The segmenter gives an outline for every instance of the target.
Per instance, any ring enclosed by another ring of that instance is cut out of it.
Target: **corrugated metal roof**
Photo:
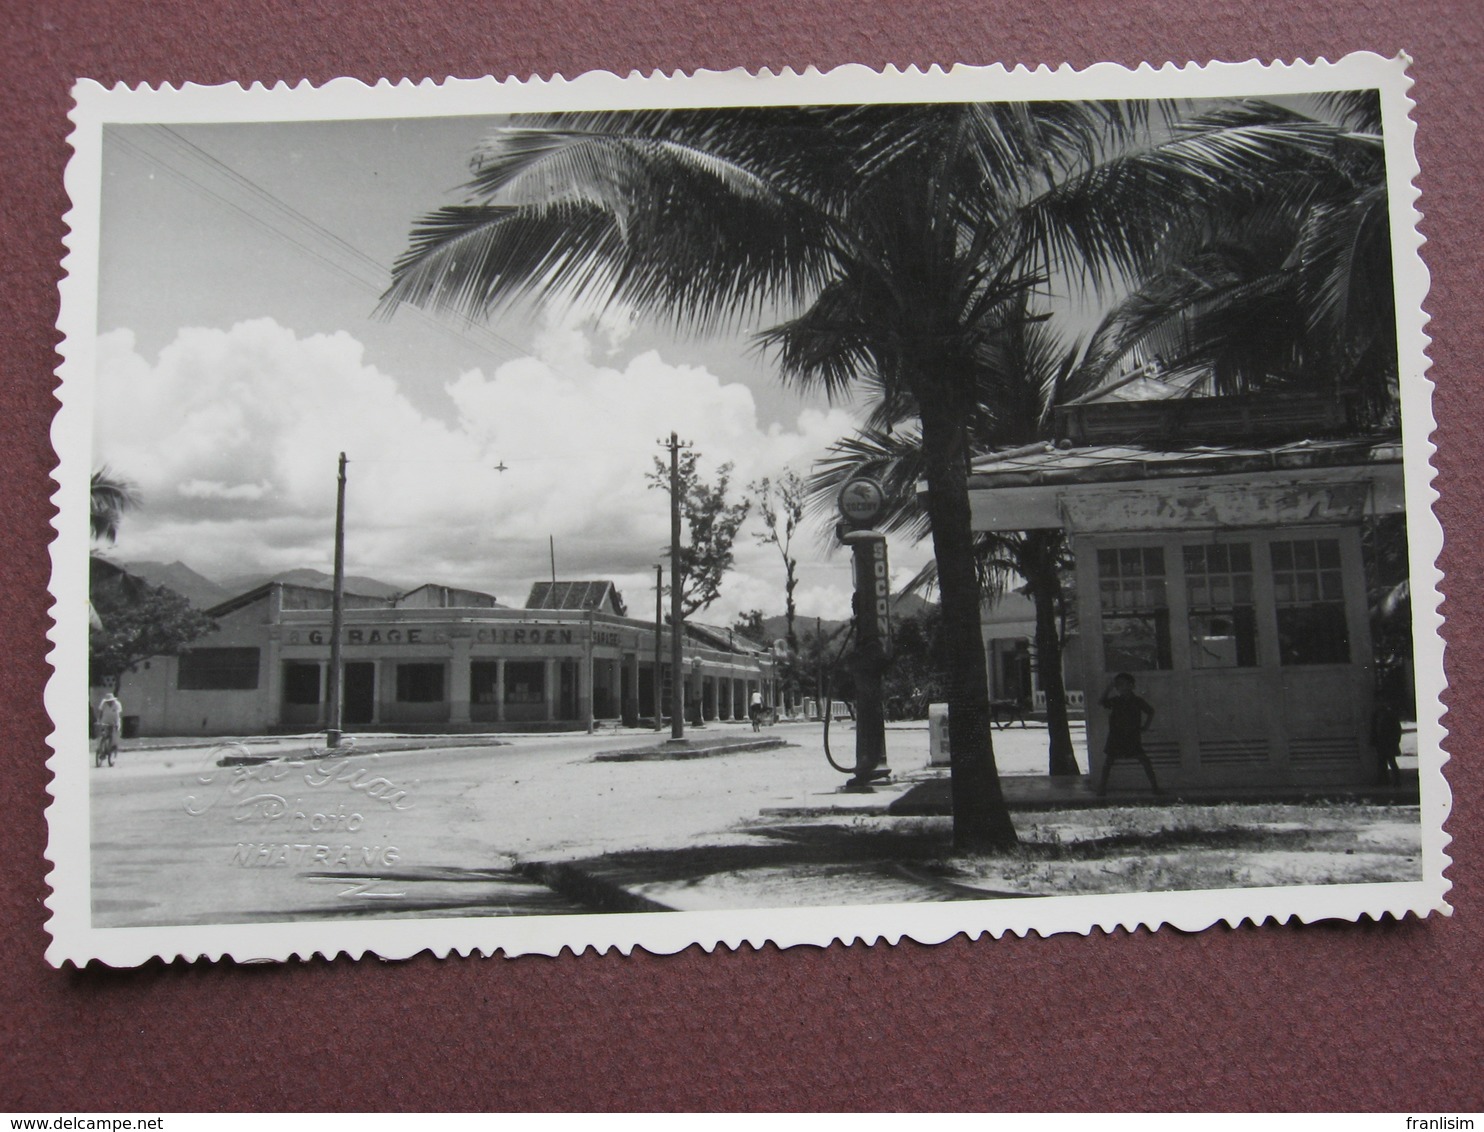
[[[991,488],[1054,483],[1088,483],[1194,475],[1211,475],[1400,462],[1402,446],[1396,437],[1341,440],[1309,440],[1271,446],[1197,446],[1167,450],[1128,445],[1105,445],[1059,448],[1052,445],[1032,446],[974,460],[971,472],[971,488]]]
[[[558,581],[534,583],[525,606],[529,610],[584,610],[601,608],[614,588],[612,581]]]

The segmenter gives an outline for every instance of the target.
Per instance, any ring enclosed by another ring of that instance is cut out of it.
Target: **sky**
[[[805,475],[832,442],[854,431],[856,411],[786,389],[748,343],[747,326],[730,337],[686,338],[618,311],[520,307],[478,326],[404,307],[389,318],[376,315],[377,300],[418,216],[459,198],[469,156],[497,119],[452,119],[108,127],[105,132],[94,462],[136,485],[142,503],[125,517],[112,555],[122,561],[180,561],[214,580],[301,567],[331,569],[337,453],[348,454],[346,570],[410,588],[427,581],[471,587],[520,606],[534,581],[550,577],[549,537],[561,579],[611,578],[635,611],[647,609],[668,536],[668,497],[645,479],[671,430],[695,444],[708,478],[727,460],[735,487],[791,469]],[[755,517],[738,540],[736,567],[701,620],[727,625],[742,610],[782,613],[784,571],[777,548],[758,544]],[[794,542],[800,563],[799,610],[803,616],[849,616],[849,557],[826,549],[814,523]],[[926,561],[927,548],[893,539],[892,564],[898,585]]]

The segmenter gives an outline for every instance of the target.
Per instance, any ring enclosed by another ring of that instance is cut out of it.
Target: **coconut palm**
[[[91,491],[90,526],[92,539],[96,541],[112,543],[117,540],[118,530],[123,513],[138,504],[138,492],[132,483],[114,476],[106,466],[92,472],[90,487]]]
[[[1097,284],[1140,277],[1159,241],[1181,217],[1221,207],[1265,178],[1328,158],[1336,132],[1317,123],[1279,122],[1259,107],[1170,129],[1141,104],[1040,102],[584,113],[528,117],[498,132],[475,157],[466,202],[432,212],[416,226],[383,302],[388,309],[405,302],[482,317],[517,299],[596,298],[624,303],[692,329],[735,328],[759,317],[783,317],[760,338],[775,351],[784,380],[836,396],[866,381],[894,417],[920,422],[926,493],[947,640],[955,845],[969,851],[1014,843],[1015,836],[996,773],[978,625],[980,601],[968,500],[969,427],[983,379],[977,358],[1005,309],[1067,267]]]
[[[1156,268],[1107,315],[1073,384],[1078,392],[1096,388],[1130,366],[1155,360],[1166,370],[1201,372],[1204,380],[1191,387],[1195,393],[1304,392],[1335,398],[1346,407],[1346,427],[1360,429],[1394,427],[1397,417],[1397,364],[1388,209],[1379,98],[1376,91],[1351,91],[1321,97],[1315,111],[1329,117],[1337,129],[1333,159],[1272,184],[1244,210],[1211,214],[1206,224],[1174,232],[1162,247]]]

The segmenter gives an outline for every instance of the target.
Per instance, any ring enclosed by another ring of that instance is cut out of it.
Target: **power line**
[[[117,131],[108,131],[106,137],[125,151],[245,218],[260,229],[285,241],[300,252],[380,298],[390,284],[390,271],[379,261],[168,126],[149,126],[150,135],[171,151],[167,154],[141,145]],[[426,325],[465,345],[509,355],[507,360],[527,356],[531,352],[484,325],[467,319],[462,328],[437,318],[415,305],[409,312]],[[238,202],[200,177],[212,177],[247,195],[250,203]],[[180,162],[194,164],[196,176]],[[342,261],[348,257],[354,266]]]

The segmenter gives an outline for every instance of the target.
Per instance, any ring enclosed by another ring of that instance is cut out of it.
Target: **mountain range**
[[[165,586],[182,595],[198,608],[207,609],[271,581],[329,588],[333,582],[333,575],[311,568],[298,568],[271,574],[244,574],[217,581],[203,575],[181,562],[136,561],[118,563],[122,568],[156,586]],[[366,576],[346,575],[345,583],[347,591],[370,596],[389,598],[406,590]],[[893,600],[893,614],[899,618],[914,617],[936,605],[912,594],[900,594]],[[787,637],[786,617],[780,615],[763,620],[768,642]],[[800,637],[814,633],[816,618],[801,614],[796,617],[795,630]],[[820,621],[820,628],[828,637],[848,622],[844,616]],[[703,613],[697,620],[706,621]]]
[[[132,561],[119,563],[124,569],[156,586],[165,586],[182,595],[198,608],[207,609],[271,581],[329,588],[333,583],[333,575],[315,569],[303,568],[282,571],[275,574],[248,574],[235,576],[218,581],[208,578],[181,562]],[[378,597],[388,597],[401,593],[405,590],[366,576],[346,575],[345,588],[354,593]]]

